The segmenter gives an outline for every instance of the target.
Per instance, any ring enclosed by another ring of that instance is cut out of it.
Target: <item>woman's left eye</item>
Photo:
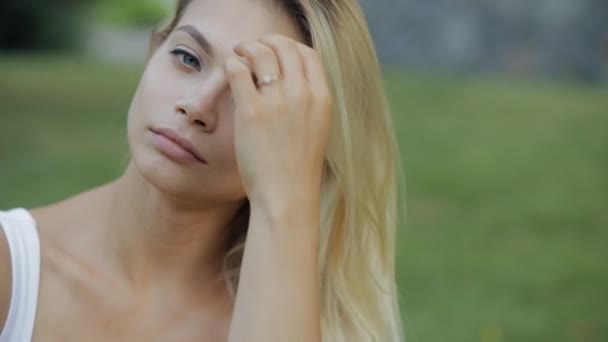
[[[198,71],[200,71],[201,67],[201,65],[197,57],[190,53],[182,49],[175,49],[170,52],[170,53],[175,56],[180,63],[189,68],[194,69]]]

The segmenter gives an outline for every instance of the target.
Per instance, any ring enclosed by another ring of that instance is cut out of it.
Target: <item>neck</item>
[[[194,205],[190,202],[170,197],[161,192],[143,178],[131,164],[123,176],[108,187],[109,205],[109,222],[108,236],[110,252],[116,259],[117,266],[135,286],[145,286],[162,282],[175,282],[190,286],[217,280],[223,281],[222,268],[223,258],[230,242],[231,225],[242,204],[238,203],[208,205],[204,203]]]

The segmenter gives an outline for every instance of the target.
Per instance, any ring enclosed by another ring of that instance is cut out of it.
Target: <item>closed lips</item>
[[[196,152],[194,147],[192,143],[187,139],[182,137],[176,132],[170,129],[164,128],[151,128],[150,130],[156,134],[161,135],[170,140],[182,148],[190,153],[199,161],[206,164],[207,162]]]

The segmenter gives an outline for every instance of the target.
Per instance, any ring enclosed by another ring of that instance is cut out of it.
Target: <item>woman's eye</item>
[[[198,71],[200,71],[201,67],[201,65],[197,57],[196,57],[192,54],[184,50],[180,49],[175,49],[170,52],[178,61],[180,63],[189,68],[194,69]]]

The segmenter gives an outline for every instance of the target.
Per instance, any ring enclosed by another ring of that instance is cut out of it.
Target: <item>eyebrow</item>
[[[208,40],[192,25],[185,25],[180,27],[176,30],[184,32],[190,35],[202,48],[206,53],[212,57],[214,56],[214,52],[212,47]]]

